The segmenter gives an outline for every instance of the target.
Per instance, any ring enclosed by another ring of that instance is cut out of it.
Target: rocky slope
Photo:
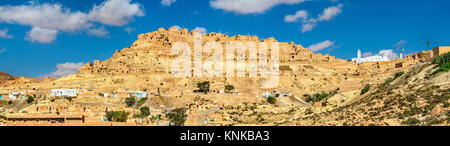
[[[450,125],[450,109],[449,105],[450,99],[450,72],[441,73],[434,76],[430,74],[436,69],[435,65],[425,64],[415,68],[393,81],[382,84],[359,100],[348,105],[337,108],[329,112],[319,113],[313,113],[307,114],[303,117],[293,120],[292,123],[284,123],[288,125],[387,125],[391,126],[406,125]]]
[[[0,72],[0,84],[2,84],[6,82],[7,81],[14,80],[15,78],[15,77],[3,72]]]

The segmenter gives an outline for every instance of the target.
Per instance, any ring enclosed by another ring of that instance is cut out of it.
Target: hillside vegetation
[[[396,74],[394,78],[388,79],[385,83],[381,84],[365,98],[349,105],[337,108],[329,112],[317,114],[313,114],[295,120],[295,125],[362,125],[371,126],[384,125],[395,126],[404,125],[417,126],[440,125],[450,125],[450,112],[449,108],[450,92],[449,72],[444,71],[440,71],[445,64],[448,64],[448,58],[446,62],[437,62],[433,61],[434,64],[424,64],[416,68],[411,69],[411,71],[403,74]]]

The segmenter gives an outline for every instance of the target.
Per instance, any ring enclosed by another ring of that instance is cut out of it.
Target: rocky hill
[[[172,55],[170,49],[174,43],[179,41],[186,42],[193,48],[194,35],[200,33],[194,30],[189,32],[187,29],[181,29],[173,28],[167,29],[161,28],[157,31],[139,35],[137,40],[129,47],[121,50],[117,50],[111,58],[103,61],[96,60],[80,68],[78,74],[68,76],[54,80],[50,80],[37,84],[28,84],[25,86],[9,86],[3,90],[7,92],[16,90],[33,89],[44,91],[56,88],[73,88],[78,89],[83,92],[90,91],[103,92],[113,92],[119,90],[147,90],[155,91],[159,89],[165,92],[177,92],[191,90],[195,90],[197,82],[209,80],[214,84],[210,86],[216,90],[222,90],[225,84],[233,84],[239,92],[253,97],[260,94],[266,90],[259,90],[261,78],[198,78],[194,77],[186,78],[175,78],[171,73],[172,62],[179,54]],[[349,61],[336,58],[327,54],[323,55],[318,53],[314,53],[300,45],[295,44],[291,42],[280,42],[280,82],[276,88],[267,90],[276,90],[291,93],[297,95],[302,95],[306,93],[313,93],[319,91],[327,91],[342,88],[347,90],[351,90],[359,88],[364,84],[381,82],[385,79],[386,75],[410,68],[414,64],[407,60],[398,60],[390,62],[374,63],[370,63],[359,65]],[[255,36],[229,36],[219,33],[202,34],[203,44],[210,41],[218,42],[224,45],[228,42],[232,41],[260,43],[260,39]],[[266,42],[278,42],[273,38],[269,38],[261,41]],[[395,67],[395,63],[404,62],[404,66],[399,68]],[[204,54],[203,58],[209,57]],[[248,57],[248,53],[244,56]]]
[[[308,113],[303,117],[296,119],[287,125],[386,125],[390,126],[409,125],[450,125],[450,72],[441,73],[437,75],[432,75],[432,72],[437,69],[435,65],[427,64],[423,64],[400,76],[393,80],[388,80],[354,102],[349,103],[349,105],[340,107],[328,112],[318,113]]]
[[[175,77],[171,72],[173,61],[181,54],[172,54],[170,48],[177,42],[187,42],[193,51],[194,45],[194,38],[199,35],[199,31],[173,28],[166,29],[162,28],[156,31],[139,35],[137,40],[128,47],[116,51],[112,57],[103,61],[95,60],[91,63],[87,63],[79,69],[79,73],[55,79],[36,79],[20,77],[10,81],[0,89],[0,94],[7,94],[13,92],[29,92],[40,96],[38,104],[32,105],[19,110],[11,108],[6,108],[4,113],[19,114],[25,113],[40,115],[51,115],[56,113],[51,109],[57,109],[57,114],[76,115],[82,114],[88,117],[89,121],[101,121],[106,109],[125,110],[134,113],[137,109],[125,105],[124,99],[129,91],[144,91],[152,94],[141,105],[147,106],[161,114],[163,110],[184,107],[189,107],[187,125],[203,125],[213,118],[217,125],[240,125],[244,124],[263,125],[329,125],[384,124],[381,121],[393,117],[385,117],[381,120],[373,119],[382,117],[372,114],[373,109],[380,110],[367,100],[384,103],[384,100],[375,100],[383,94],[389,95],[415,95],[414,91],[402,86],[404,83],[402,78],[408,79],[422,73],[414,73],[414,71],[431,70],[414,58],[408,58],[382,62],[372,62],[360,64],[334,57],[327,54],[314,53],[307,48],[292,42],[279,42],[280,49],[279,56],[279,83],[274,88],[266,89],[260,88],[262,77],[195,77]],[[230,36],[219,33],[202,34],[202,45],[211,41],[225,45],[230,42],[254,43],[258,46],[262,42],[272,43],[278,42],[274,37],[262,40],[255,36]],[[61,88],[77,89],[79,93],[75,99],[69,101],[48,96],[51,89]],[[383,88],[374,89],[362,96],[358,95],[365,84],[375,87],[384,83],[389,78],[400,72],[408,72]],[[288,93],[289,96],[279,98],[275,104],[269,104],[261,94],[274,91],[280,93]],[[193,92],[197,89],[197,83],[210,81],[210,94],[200,94]],[[308,95],[317,95],[327,97],[324,101],[313,103],[308,101]],[[411,81],[411,85],[416,84],[422,90],[428,89],[422,85],[428,85],[424,78]],[[103,93],[123,93],[124,96],[117,98],[105,98]],[[220,93],[228,85],[232,85],[236,90],[232,93]],[[446,104],[440,101],[433,108],[446,110]],[[435,93],[439,95],[446,93],[448,88],[438,84],[443,93]],[[360,107],[366,111],[353,116],[349,113],[358,112]],[[247,60],[244,66],[259,66]],[[202,53],[202,60],[213,54]],[[248,60],[249,52],[242,55]],[[399,97],[399,104],[405,102]],[[433,84],[443,83],[436,80]],[[397,87],[401,87],[402,91],[397,91]],[[395,108],[395,104],[386,108]],[[392,111],[399,114],[404,111]],[[322,117],[326,114],[333,116]]]
[[[3,72],[0,72],[0,84],[2,84],[6,82],[7,81],[14,80],[15,78],[15,77]]]

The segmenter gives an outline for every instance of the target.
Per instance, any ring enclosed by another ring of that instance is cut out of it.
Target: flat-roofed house
[[[63,97],[77,97],[78,91],[79,90],[73,89],[52,89],[50,93],[50,96]]]
[[[433,48],[434,57],[436,57],[440,55],[444,54],[448,52],[450,52],[450,46],[441,46]]]

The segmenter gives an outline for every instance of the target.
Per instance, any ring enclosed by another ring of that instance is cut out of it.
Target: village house
[[[433,47],[433,52],[435,57],[446,53],[450,52],[450,46],[439,46],[434,48]]]
[[[12,100],[25,99],[25,95],[23,93],[19,92],[14,92],[16,93],[9,93],[9,99]]]
[[[77,97],[78,91],[79,90],[73,89],[52,89],[50,92],[50,96],[63,97]]]

